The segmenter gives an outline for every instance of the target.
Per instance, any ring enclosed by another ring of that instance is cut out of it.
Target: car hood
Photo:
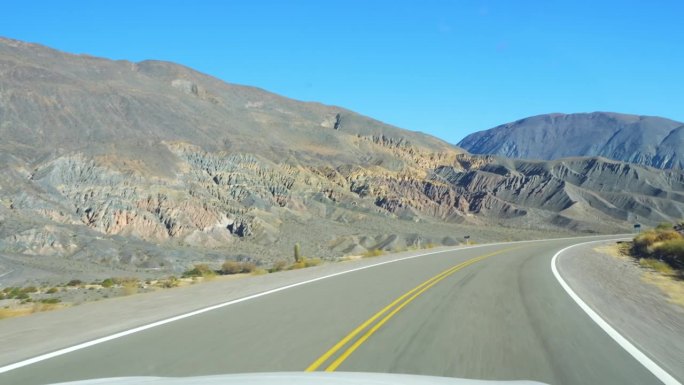
[[[231,385],[235,384],[248,385],[271,385],[275,384],[294,385],[346,385],[350,384],[373,385],[491,385],[500,385],[509,384],[522,385],[543,384],[543,383],[525,380],[521,381],[499,381],[466,379],[418,375],[350,372],[272,372],[264,373],[234,374],[190,377],[127,377],[92,379],[58,384],[62,385],[160,385],[164,384],[171,385]]]

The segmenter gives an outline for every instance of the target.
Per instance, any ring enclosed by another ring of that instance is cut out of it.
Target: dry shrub
[[[664,242],[674,240],[682,239],[682,235],[678,233],[678,232],[671,229],[667,230],[661,231],[658,231],[657,236],[657,241],[660,242]]]
[[[24,316],[32,313],[32,308],[26,307],[22,307],[20,308],[0,308],[0,319],[10,318],[15,317]]]
[[[159,286],[163,288],[171,288],[178,287],[180,282],[178,278],[174,276],[171,276],[166,279],[159,280],[157,284]]]
[[[668,275],[672,275],[675,271],[666,263],[655,259],[649,258],[643,258],[639,260],[640,266],[652,269],[660,273]]]
[[[665,242],[682,239],[682,236],[678,232],[671,229],[665,230],[649,230],[637,235],[634,239],[634,247],[637,254],[643,256],[648,255],[652,251],[651,247],[660,242]]]
[[[671,271],[673,267],[681,272],[684,267],[684,236],[671,227],[659,226],[657,229],[645,231],[641,234],[637,235],[634,239],[633,253],[637,258],[650,259],[669,266]],[[652,266],[652,262],[647,261],[642,263],[640,260],[641,265],[651,267],[662,272],[666,269],[663,267],[657,268]]]
[[[299,261],[292,264],[288,267],[288,270],[300,269],[305,268],[316,266],[321,264],[322,260],[319,258],[308,258],[302,257]]]
[[[284,260],[278,260],[274,262],[272,266],[269,270],[270,273],[281,271],[287,268],[287,262]]]
[[[216,274],[216,272],[210,268],[207,264],[196,264],[192,269],[184,272],[182,276],[185,278],[196,277],[213,278]]]
[[[256,265],[251,262],[239,262],[231,260],[226,260],[223,264],[221,270],[222,274],[233,274],[246,273],[250,273],[256,270]]]
[[[374,257],[383,255],[386,253],[381,249],[376,249],[378,248],[369,250],[362,254],[362,256],[366,258],[369,257]]]
[[[136,294],[138,292],[138,288],[137,284],[128,283],[122,286],[123,290],[123,295],[127,296],[130,295]]]

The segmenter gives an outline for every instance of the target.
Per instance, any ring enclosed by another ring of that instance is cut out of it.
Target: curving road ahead
[[[657,379],[592,321],[567,294],[551,272],[551,259],[557,251],[567,246],[597,238],[579,238],[490,245],[434,253],[330,277],[236,303],[1,373],[0,384],[41,384],[80,379],[137,375],[183,376],[247,372],[323,370],[406,373],[469,378],[510,380],[525,379],[555,384],[660,384]]]

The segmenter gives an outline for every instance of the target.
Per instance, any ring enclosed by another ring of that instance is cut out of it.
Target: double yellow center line
[[[470,265],[489,257],[509,251],[518,247],[504,249],[496,252],[473,258],[450,268],[440,273],[417,286],[401,296],[360,325],[341,340],[306,368],[306,371],[315,371],[330,359],[358,335],[365,330],[376,321],[382,317],[384,317],[376,323],[361,336],[357,339],[341,354],[334,359],[324,370],[330,372],[335,370],[360,346],[387,322],[395,315],[416,298],[445,278],[462,269]]]

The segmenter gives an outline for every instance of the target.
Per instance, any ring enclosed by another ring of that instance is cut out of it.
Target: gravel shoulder
[[[648,282],[648,271],[629,258],[621,257],[610,252],[610,246],[615,244],[615,240],[573,247],[560,255],[557,262],[557,267],[561,275],[578,295],[595,311],[626,338],[680,381],[684,381],[684,332],[684,307],[675,303],[661,288]]]

